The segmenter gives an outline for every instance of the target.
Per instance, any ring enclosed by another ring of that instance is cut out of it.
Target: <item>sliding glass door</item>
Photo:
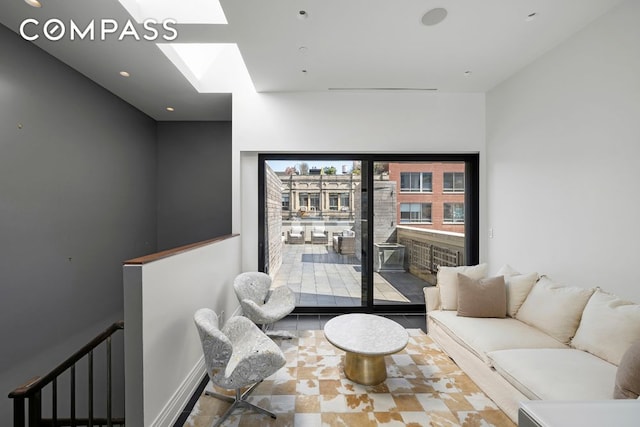
[[[374,305],[418,305],[424,303],[423,287],[436,282],[436,274],[438,266],[456,266],[465,264],[465,161],[410,161],[391,160],[374,162],[373,239],[373,261]]]
[[[260,269],[272,275],[274,286],[289,286],[296,295],[297,312],[407,312],[424,310],[423,287],[435,283],[435,273],[439,265],[461,265],[477,262],[477,155],[353,155],[317,154],[279,155],[265,154],[259,156],[260,195],[259,230],[260,235],[259,256]]]
[[[290,159],[272,158],[263,160],[264,194],[264,244],[261,250],[264,263],[262,268],[273,276],[275,286],[288,286],[295,292],[297,306],[302,308],[333,307],[362,307],[362,275],[361,261],[362,235],[360,231],[361,203],[361,176],[360,163],[348,158],[310,158],[302,156]]]

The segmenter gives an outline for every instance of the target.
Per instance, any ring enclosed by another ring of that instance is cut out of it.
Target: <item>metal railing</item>
[[[124,329],[124,321],[117,321],[49,373],[41,377],[36,377],[9,393],[8,397],[13,399],[14,415],[13,427],[49,427],[78,426],[99,427],[124,426],[124,417],[113,417],[113,404],[112,336],[116,331]],[[102,416],[94,416],[94,391],[95,387],[94,368],[94,351],[102,342],[106,342],[106,397],[105,408],[106,414]],[[76,364],[86,358],[87,362],[87,401],[86,416],[77,416],[77,381]],[[59,399],[59,377],[69,372],[69,404],[68,413],[59,418],[59,404],[64,399]],[[50,413],[43,419],[43,390],[50,385],[51,402]]]

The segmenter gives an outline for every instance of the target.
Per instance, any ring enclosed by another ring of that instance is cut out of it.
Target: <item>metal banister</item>
[[[8,398],[14,399],[14,427],[73,426],[101,426],[124,425],[124,418],[113,418],[111,413],[112,409],[112,361],[111,338],[114,333],[124,328],[124,321],[117,321],[102,332],[47,374],[41,377],[34,377],[8,394]],[[106,341],[107,351],[107,399],[106,406],[107,414],[106,418],[93,418],[93,384],[94,380],[93,371],[93,350]],[[75,413],[76,406],[75,365],[85,357],[88,357],[88,405],[88,418],[76,418]],[[68,370],[71,374],[70,401],[70,418],[57,418],[57,378]],[[47,385],[52,385],[52,419],[42,419],[42,391]],[[25,408],[25,401],[29,403]],[[24,415],[27,410],[28,417]]]

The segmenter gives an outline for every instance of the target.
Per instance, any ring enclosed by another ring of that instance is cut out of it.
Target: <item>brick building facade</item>
[[[464,233],[465,164],[461,162],[399,162],[388,164],[388,181],[395,186],[391,193],[395,202],[395,220],[390,223],[428,229]],[[360,182],[360,176],[352,174],[332,175],[317,174],[303,175],[288,175],[282,172],[276,172],[282,184],[282,219],[311,218],[330,220],[344,219],[353,220],[358,200],[355,196]],[[387,180],[385,176],[376,175],[374,179],[378,182]]]
[[[464,173],[465,167],[464,163],[446,162],[428,162],[410,163],[405,162],[401,163],[389,163],[389,180],[396,183],[397,197],[397,216],[399,225],[408,225],[421,228],[464,233],[464,188],[465,182]]]

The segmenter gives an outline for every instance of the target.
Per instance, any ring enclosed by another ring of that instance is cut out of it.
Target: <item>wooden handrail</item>
[[[35,377],[16,389],[9,393],[8,398],[27,398],[35,394],[66,370],[68,369],[118,330],[124,329],[124,321],[121,320],[114,323],[75,353],[43,377]]]
[[[217,237],[212,239],[211,239],[186,245],[171,249],[136,258],[124,261],[123,265],[142,265],[172,256],[214,243],[240,236],[236,233]]]

